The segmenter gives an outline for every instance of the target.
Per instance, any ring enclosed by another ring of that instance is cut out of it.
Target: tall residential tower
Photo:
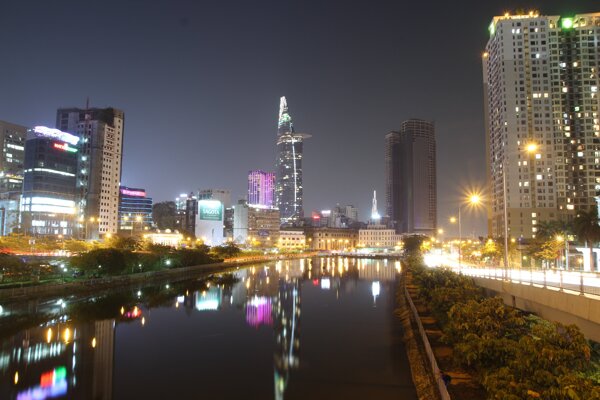
[[[300,225],[304,219],[303,202],[303,186],[302,173],[303,141],[311,136],[310,135],[295,132],[291,116],[289,113],[285,96],[280,98],[280,106],[277,139],[277,154],[276,167],[277,171],[276,194],[276,204],[280,211],[280,217],[281,225],[288,226]]]
[[[79,199],[79,217],[86,220],[86,237],[91,238],[97,238],[101,235],[117,233],[119,225],[119,188],[121,179],[124,126],[124,112],[113,108],[88,108],[84,109],[72,108],[66,108],[57,110],[57,119],[56,124],[59,129],[76,135],[80,137],[77,184]]]
[[[542,16],[535,11],[524,15],[506,15],[494,17],[489,27],[490,37],[482,57],[487,142],[488,179],[490,198],[488,213],[490,236],[504,236],[504,211],[507,215],[509,237],[535,238],[539,222],[559,219],[569,220],[580,210],[586,210],[596,205],[595,198],[600,188],[600,126],[598,116],[599,100],[598,96],[600,57],[598,46],[600,39],[600,13],[576,15],[572,17]]]
[[[410,119],[402,123],[400,131],[394,131],[386,135],[385,155],[386,173],[386,216],[398,233],[421,233],[429,235],[435,234],[437,221],[436,155],[436,144],[433,122],[416,119]]]

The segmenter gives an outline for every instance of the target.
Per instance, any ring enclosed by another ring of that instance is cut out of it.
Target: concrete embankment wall
[[[37,297],[83,294],[136,284],[149,284],[162,281],[168,281],[172,282],[205,276],[214,273],[234,270],[241,266],[257,263],[311,257],[312,253],[284,256],[261,256],[219,263],[155,271],[117,276],[113,276],[59,284],[50,284],[0,289],[0,300],[20,300]]]
[[[535,286],[484,278],[474,278],[475,282],[486,290],[488,294],[500,296],[506,304],[538,315],[543,318],[565,324],[574,324],[578,326],[587,338],[600,343],[600,298],[593,296],[575,294],[568,291],[561,291]]]

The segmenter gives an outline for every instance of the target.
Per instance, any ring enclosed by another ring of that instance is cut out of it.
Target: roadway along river
[[[417,399],[402,339],[401,325],[394,315],[398,262],[339,258],[314,258],[257,264],[239,269],[235,273],[182,282],[127,289],[97,297],[55,299],[17,304],[2,304],[0,317],[0,398],[5,399],[198,399]]]

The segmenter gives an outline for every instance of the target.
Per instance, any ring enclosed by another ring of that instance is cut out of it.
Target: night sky
[[[451,232],[446,219],[455,212],[464,189],[484,186],[485,160],[481,66],[480,57],[488,37],[487,27],[492,17],[508,11],[536,9],[548,16],[600,11],[598,1],[412,1],[248,1],[108,0],[95,2],[52,0],[0,2],[0,119],[28,126],[55,124],[56,108],[68,106],[84,107],[88,96],[93,107],[112,106],[126,111],[123,185],[145,188],[157,202],[200,188],[228,188],[235,199],[245,197],[248,169],[274,170],[279,96],[286,95],[296,130],[314,135],[305,145],[304,172],[305,211],[332,208],[336,203],[356,205],[363,220],[369,217],[373,189],[377,189],[380,213],[384,213],[384,134],[399,127],[402,120],[413,117],[435,120],[438,149],[438,224]],[[485,218],[483,212],[464,216],[464,231],[485,234]]]

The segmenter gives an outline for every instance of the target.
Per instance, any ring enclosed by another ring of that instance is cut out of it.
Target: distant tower
[[[417,119],[412,119],[402,122],[400,132],[390,132],[386,137],[386,216],[390,218],[391,225],[400,233],[420,233],[431,235],[436,233],[437,205],[436,178],[436,147],[434,122]]]
[[[380,223],[381,217],[378,211],[376,194],[376,190],[374,190],[373,193],[372,205],[371,218],[371,223],[374,224],[378,224]]]
[[[290,226],[296,226],[301,224],[304,217],[303,206],[303,187],[302,174],[303,140],[311,137],[308,134],[296,133],[293,126],[292,119],[288,111],[287,101],[285,97],[281,97],[280,103],[277,138],[276,183],[276,204],[280,211],[280,215],[281,225]]]

